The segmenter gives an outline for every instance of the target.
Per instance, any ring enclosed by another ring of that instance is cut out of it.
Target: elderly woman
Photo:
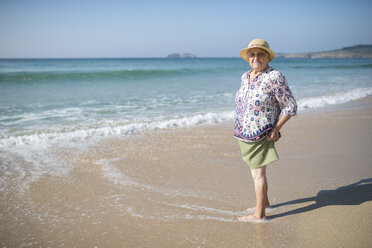
[[[279,159],[274,144],[280,137],[280,130],[290,117],[296,115],[297,109],[297,105],[292,93],[284,76],[278,71],[269,66],[268,63],[275,57],[275,53],[270,49],[268,44],[265,40],[259,39],[254,39],[249,44],[247,48],[243,49],[240,53],[241,58],[248,62],[252,69],[242,75],[241,82],[241,86],[237,93],[236,98],[235,127],[234,136],[238,139],[243,160],[249,165],[254,182],[256,198],[256,207],[246,209],[253,214],[247,216],[239,217],[238,220],[242,221],[253,222],[266,219],[265,210],[270,208],[267,192],[268,186],[266,175],[266,166],[270,163]]]

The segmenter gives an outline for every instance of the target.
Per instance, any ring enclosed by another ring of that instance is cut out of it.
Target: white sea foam
[[[332,105],[345,103],[362,98],[368,96],[372,95],[372,88],[356,88],[358,89],[354,89],[344,92],[339,92],[334,94],[319,96],[302,98],[298,100],[299,109],[307,109],[318,108],[327,106]]]
[[[235,216],[238,215],[243,214],[246,212],[244,211],[237,211],[239,212],[228,210],[216,209],[211,207],[201,206],[194,204],[188,205],[190,204],[177,204],[165,203],[168,205],[180,208],[197,211],[212,213],[219,214]]]
[[[16,189],[19,194],[25,193],[28,189],[29,185],[45,175],[60,176],[68,174],[71,170],[71,166],[67,161],[63,159],[59,153],[53,150],[54,147],[50,147],[43,145],[37,145],[33,146],[28,146],[8,147],[6,152],[0,150],[0,171],[4,176],[0,181],[1,190]]]
[[[238,222],[238,220],[231,218],[215,217],[216,216],[202,215],[195,216],[189,215],[187,215],[183,218],[187,219],[191,219],[204,220],[213,220],[221,222],[234,222],[232,223]]]
[[[107,122],[107,126],[96,128],[92,128],[80,129],[72,131],[51,132],[50,130],[40,131],[36,131],[32,134],[16,136],[16,135],[0,138],[0,172],[14,173],[8,177],[17,177],[21,183],[14,183],[22,189],[27,189],[29,184],[46,174],[57,176],[68,174],[71,170],[71,164],[63,158],[59,152],[61,148],[74,148],[74,151],[83,151],[100,139],[105,137],[131,134],[136,132],[149,131],[159,128],[186,127],[196,125],[220,122],[232,118],[232,113],[228,112],[220,114],[215,113],[201,114],[189,117],[152,122],[142,123],[136,123],[125,125],[117,125],[115,121]],[[166,189],[150,185],[142,184],[133,179],[128,177],[110,163],[114,161],[99,161],[102,167],[105,176],[111,179],[115,183],[144,191],[159,193],[166,196],[182,195],[182,196],[202,198],[211,198],[210,194],[205,193],[187,192],[181,192],[176,190]],[[0,185],[4,186],[8,181],[0,180]]]
[[[206,215],[197,215],[187,214],[183,215],[177,214],[171,214],[173,215],[168,215],[160,219],[167,222],[179,219],[194,220],[202,220],[209,221],[211,220],[221,222],[225,222],[234,223],[241,222],[235,216],[233,217],[228,217],[228,218],[216,216]],[[253,221],[251,222],[255,224],[258,223],[266,223],[270,222],[270,219],[265,219],[267,220],[259,220]]]
[[[158,128],[162,129],[166,128],[183,127],[187,127],[206,124],[212,124],[221,122],[231,120],[233,116],[233,112],[224,112],[220,113],[212,113],[200,114],[188,117],[144,123],[134,123],[126,125],[115,126],[111,121],[112,126],[108,126],[96,128],[89,128],[66,132],[52,132],[48,131],[44,133],[38,133],[27,135],[7,137],[0,139],[0,149],[5,149],[9,147],[42,144],[51,144],[62,141],[75,141],[92,137],[106,137],[112,135],[125,135],[137,132],[146,131],[151,131]]]
[[[269,218],[265,218],[267,219],[250,220],[238,220],[236,221],[243,222],[247,222],[255,224],[259,224],[270,223],[271,221],[271,219]]]
[[[210,192],[200,193],[201,192],[183,191],[178,190],[160,187],[158,186],[141,183],[134,179],[126,175],[112,163],[120,159],[121,158],[114,158],[112,159],[103,159],[96,162],[97,165],[100,165],[104,176],[111,181],[116,185],[121,185],[127,187],[125,188],[131,187],[133,191],[133,189],[140,189],[141,191],[145,191],[149,192],[158,193],[168,197],[178,196],[182,196],[186,197],[195,198],[209,199],[210,200],[219,201],[218,197],[214,197]],[[106,199],[112,198],[116,198],[120,199],[123,195],[111,195]]]

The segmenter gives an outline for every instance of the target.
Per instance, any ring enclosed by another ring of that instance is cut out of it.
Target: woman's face
[[[249,63],[253,70],[253,71],[258,72],[260,72],[264,70],[268,67],[269,59],[269,54],[265,50],[258,48],[253,48],[248,51],[248,53]]]

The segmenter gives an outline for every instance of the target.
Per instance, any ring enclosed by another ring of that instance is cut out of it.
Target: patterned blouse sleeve
[[[274,83],[274,95],[278,102],[283,115],[296,115],[297,113],[297,104],[291,91],[288,85],[288,83],[285,77],[280,73],[279,74],[277,78]]]

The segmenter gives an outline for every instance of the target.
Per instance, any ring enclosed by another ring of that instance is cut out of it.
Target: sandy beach
[[[157,130],[153,133],[137,134],[123,138],[107,139],[84,150],[72,149],[55,152],[72,168],[64,177],[47,175],[23,185],[17,185],[16,174],[0,175],[12,187],[6,191],[1,191],[0,240],[1,247],[372,247],[372,154],[371,150],[372,128],[372,96],[348,104],[344,109],[332,109],[302,113],[289,121],[282,131],[282,138],[276,143],[280,160],[268,166],[269,194],[272,205],[276,206],[275,211],[268,213],[270,221],[262,224],[242,223],[236,221],[236,217],[246,214],[243,210],[254,205],[255,200],[252,181],[249,169],[241,159],[238,142],[233,137],[232,123],[181,129]]]

